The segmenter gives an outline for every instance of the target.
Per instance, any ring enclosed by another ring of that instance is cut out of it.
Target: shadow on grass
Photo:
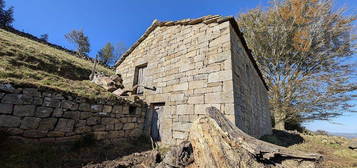
[[[285,131],[277,130],[273,130],[273,134],[271,135],[266,135],[261,137],[260,139],[267,142],[277,145],[287,147],[297,144],[303,143],[304,141],[303,137],[302,137],[297,133]]]

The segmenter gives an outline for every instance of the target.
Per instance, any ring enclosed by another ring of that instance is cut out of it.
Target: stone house
[[[165,144],[176,144],[187,138],[187,134],[192,122],[200,116],[204,115],[206,107],[212,106],[216,107],[230,120],[238,127],[252,136],[257,137],[271,133],[271,115],[269,109],[267,93],[268,89],[254,59],[251,54],[234,18],[218,16],[206,16],[196,19],[187,19],[176,21],[161,22],[156,20],[151,25],[135,44],[124,53],[116,65],[116,71],[122,75],[124,87],[129,88],[139,85],[134,94],[152,106],[152,112],[147,114],[146,119],[150,125],[150,133],[153,138]]]

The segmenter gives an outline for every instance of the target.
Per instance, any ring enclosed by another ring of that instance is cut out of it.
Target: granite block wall
[[[230,26],[232,50],[232,61],[233,79],[234,87],[233,85],[234,97],[234,111],[236,118],[236,125],[245,132],[253,136],[258,138],[263,135],[272,134],[271,116],[269,107],[268,92],[262,80],[259,76],[252,62],[250,61],[246,51],[243,46],[241,40],[234,29]]]
[[[10,92],[5,92],[0,90],[0,129],[5,130],[9,133],[12,138],[43,142],[58,142],[73,141],[78,139],[85,134],[92,134],[98,140],[114,140],[124,138],[140,136],[143,132],[144,120],[144,116],[147,110],[145,105],[134,103],[128,101],[98,100],[89,100],[81,97],[67,96],[61,93],[45,91],[40,91],[35,88],[18,88]]]
[[[124,87],[131,88],[134,84],[136,67],[146,64],[146,70],[144,78],[144,85],[150,88],[156,87],[156,90],[145,90],[143,95],[136,95],[149,104],[164,104],[164,112],[159,115],[160,124],[161,142],[165,144],[177,144],[187,138],[189,128],[194,120],[205,114],[205,109],[210,106],[216,107],[232,122],[240,128],[252,135],[257,137],[269,132],[271,128],[270,121],[270,113],[267,102],[267,92],[262,81],[246,54],[242,50],[239,38],[232,28],[230,21],[220,22],[204,22],[183,24],[180,21],[176,22],[167,22],[169,26],[159,26],[153,29],[151,33],[145,35],[146,38],[142,40],[130,54],[121,61],[116,70],[122,75]],[[250,70],[246,72],[244,68],[248,66]]]
[[[124,86],[129,88],[133,86],[135,67],[146,64],[145,85],[149,87],[157,87],[156,91],[145,90],[143,95],[138,96],[149,104],[156,103],[165,103],[164,112],[160,117],[162,133],[161,137],[164,144],[176,144],[187,138],[188,131],[192,122],[200,116],[204,115],[206,107],[213,106],[217,107],[222,112],[233,122],[235,122],[234,109],[233,89],[230,44],[229,22],[225,22],[220,24],[216,23],[207,24],[202,23],[191,25],[179,25],[158,27],[154,30],[148,36],[117,68],[117,72],[122,75]]]

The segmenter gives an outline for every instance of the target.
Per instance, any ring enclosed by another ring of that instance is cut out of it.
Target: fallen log
[[[319,163],[322,159],[322,156],[317,154],[309,154],[298,151],[292,150],[262,141],[248,135],[238,128],[232,123],[217,109],[213,107],[209,107],[207,110],[207,115],[196,120],[192,125],[188,139],[192,146],[193,156],[192,160],[194,160],[192,164],[188,165],[173,165],[172,162],[165,163],[165,160],[179,160],[178,156],[180,156],[180,154],[166,156],[160,167],[187,167],[192,168],[196,167],[205,168],[261,168],[268,167],[291,168],[314,168],[319,167]],[[183,142],[187,144],[180,146],[188,147],[187,142]],[[173,149],[176,151],[185,151],[183,150]],[[191,159],[185,159],[191,161]]]

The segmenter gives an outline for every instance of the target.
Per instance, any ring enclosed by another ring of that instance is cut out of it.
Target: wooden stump
[[[196,167],[205,168],[259,168],[270,167],[293,168],[314,168],[319,166],[319,162],[322,160],[322,156],[317,154],[307,154],[299,151],[295,151],[265,142],[259,140],[246,134],[229,121],[219,110],[213,107],[209,107],[207,110],[207,116],[202,117],[195,121],[190,129],[189,140],[192,146],[194,159],[193,163],[187,166],[175,165],[170,165],[170,167],[187,167],[192,168]],[[175,160],[174,156],[170,156],[171,160]],[[187,141],[185,145],[187,148]]]

